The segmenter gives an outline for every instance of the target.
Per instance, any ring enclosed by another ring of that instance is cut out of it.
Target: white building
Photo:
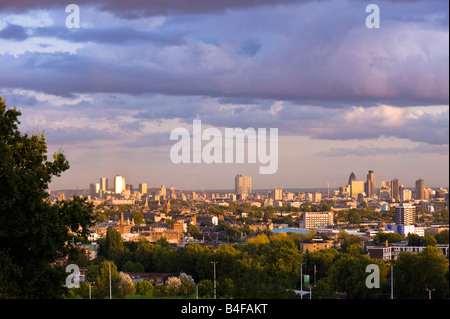
[[[117,175],[114,179],[114,192],[117,194],[121,194],[122,191],[126,189],[125,177],[124,177]]]
[[[305,212],[303,215],[302,228],[307,229],[309,229],[324,228],[334,224],[333,216],[333,212]]]

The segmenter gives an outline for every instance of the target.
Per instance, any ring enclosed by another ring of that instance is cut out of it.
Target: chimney
[[[123,212],[121,212],[121,219],[120,224],[123,225],[124,223],[123,216]]]

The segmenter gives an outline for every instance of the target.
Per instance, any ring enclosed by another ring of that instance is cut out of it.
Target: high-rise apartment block
[[[238,194],[250,194],[252,190],[251,185],[251,178],[252,177],[248,176],[237,175],[235,178],[235,193]]]
[[[415,206],[406,205],[402,205],[400,206],[396,206],[395,209],[395,218],[396,224],[407,225],[413,224],[415,221],[416,212],[415,210]]]
[[[100,189],[104,192],[108,190],[108,178],[100,178]]]
[[[391,198],[397,201],[401,200],[400,199],[400,187],[399,180],[397,179],[395,179],[391,181]]]
[[[425,198],[425,193],[424,180],[422,179],[420,179],[415,182],[415,199],[418,200],[424,200]]]
[[[282,196],[283,194],[282,189],[276,189],[278,188],[271,190],[271,197],[272,199],[277,201],[282,200]],[[312,197],[310,200],[312,201]]]

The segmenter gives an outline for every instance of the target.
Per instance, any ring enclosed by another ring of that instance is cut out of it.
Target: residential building
[[[304,212],[303,217],[302,228],[306,229],[310,229],[325,228],[331,225],[334,225],[333,214],[333,212]]]
[[[420,252],[427,247],[425,246],[407,246],[407,243],[402,243],[397,245],[375,246],[368,246],[366,247],[369,257],[374,258],[381,259],[385,262],[393,259],[396,260],[401,252],[410,252],[415,253]],[[449,244],[438,244],[437,247],[447,258],[448,256]]]
[[[249,176],[237,175],[235,178],[235,193],[240,195],[245,194],[251,194],[252,189],[251,188],[251,176]]]
[[[416,213],[415,210],[415,206],[409,205],[400,205],[395,207],[395,218],[396,224],[406,225],[410,225],[414,223],[415,221],[415,217]]]
[[[274,201],[278,201],[282,200],[282,189],[276,189],[278,188],[271,190],[271,197]]]

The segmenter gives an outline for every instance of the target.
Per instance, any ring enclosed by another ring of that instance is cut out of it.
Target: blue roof
[[[273,233],[277,233],[284,232],[284,233],[291,232],[302,233],[300,234],[306,233],[310,233],[311,231],[307,229],[294,228],[285,227],[281,228],[272,230]]]

